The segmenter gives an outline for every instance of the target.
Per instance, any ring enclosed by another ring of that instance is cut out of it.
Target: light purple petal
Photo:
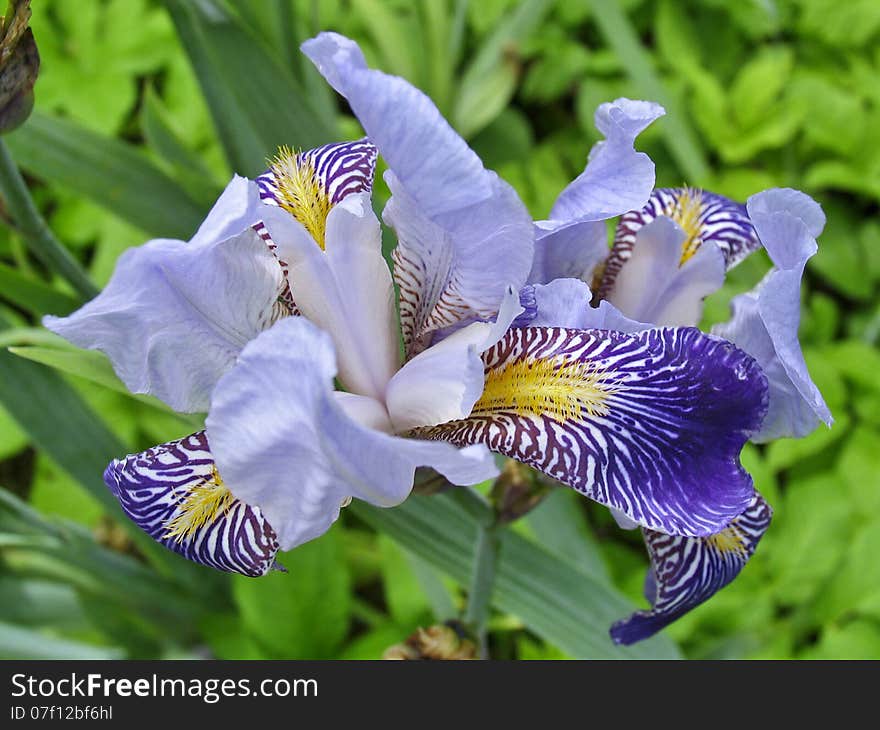
[[[496,321],[492,323],[475,322],[463,328],[434,344],[411,359],[391,379],[386,392],[386,401],[390,417],[396,431],[403,432],[419,427],[429,426],[467,417],[483,390],[484,381],[482,353],[497,343],[510,327],[511,323],[522,310],[517,293],[509,288]]]
[[[749,199],[748,210],[761,241],[775,266],[753,291],[734,298],[732,302],[733,318],[726,323],[713,327],[713,332],[735,343],[753,355],[767,374],[770,385],[770,408],[764,424],[753,440],[763,442],[786,436],[801,437],[812,431],[820,420],[830,426],[833,418],[818,389],[810,378],[797,335],[800,319],[800,286],[806,262],[818,250],[814,235],[824,217],[818,205],[802,193],[789,190],[768,190]]]
[[[654,103],[621,98],[612,102],[599,105],[595,115],[596,126],[606,139],[597,143],[591,151],[586,168],[558,197],[550,213],[550,219],[556,221],[595,221],[604,220],[643,206],[648,199],[655,182],[654,164],[646,154],[634,151],[635,138],[654,120],[665,114],[663,107]]]
[[[159,543],[190,560],[223,571],[258,577],[275,567],[275,556],[279,548],[275,533],[258,508],[245,504],[227,492],[217,472],[205,433],[201,431],[185,437],[112,462],[104,472],[104,480],[128,517]]]
[[[191,242],[158,239],[123,253],[107,286],[96,298],[66,318],[45,317],[45,326],[80,347],[105,351],[120,378],[132,392],[153,394],[178,411],[194,412],[207,410],[213,387],[221,375],[231,367],[242,347],[288,310],[277,300],[284,287],[283,274],[277,260],[252,226],[257,220],[259,201],[255,183],[235,177]]]
[[[608,234],[604,221],[576,221],[565,223],[554,221],[538,221],[536,225],[535,255],[528,282],[535,284],[544,284],[560,278],[575,278],[590,283],[596,268],[608,255]]]
[[[651,563],[645,591],[652,605],[650,610],[637,612],[612,626],[610,633],[615,643],[628,645],[648,638],[710,598],[737,576],[753,554],[772,517],[772,510],[759,493],[755,493],[752,501],[744,512],[734,519],[729,526],[717,534],[705,537],[677,537],[647,530],[642,530]]]
[[[469,318],[488,319],[496,315],[507,287],[521,288],[532,264],[534,234],[529,214],[511,187],[494,173],[485,169],[476,155],[442,117],[430,99],[403,79],[368,69],[360,49],[353,41],[334,33],[323,33],[303,44],[303,50],[337,91],[345,96],[357,118],[389,166],[386,178],[393,195],[383,214],[384,221],[394,228],[400,243],[394,253],[396,281],[400,288],[401,322],[408,356],[429,345],[429,333]]]
[[[521,291],[521,300],[530,300],[531,306],[527,308],[527,313],[518,317],[515,326],[560,327],[571,329],[597,329],[633,332],[651,328],[655,325],[639,322],[629,319],[607,301],[600,302],[598,307],[591,307],[592,292],[582,280],[561,278],[553,281],[548,284],[528,285]]]
[[[718,289],[723,283],[725,269],[723,255],[714,242],[703,245],[681,265],[682,245],[688,236],[676,223],[664,216],[660,216],[639,230],[636,245],[627,263],[619,272],[607,299],[627,317],[637,321],[650,322],[659,326],[695,326],[701,318],[704,298]]]
[[[536,468],[651,529],[677,535],[703,536],[720,530],[747,507],[754,493],[751,479],[739,464],[739,454],[747,438],[759,427],[767,408],[767,383],[755,360],[729,343],[693,329],[654,329],[632,334],[595,330],[528,327],[512,330],[484,356],[487,386],[469,418],[420,431],[419,435],[461,445],[479,443]]]
[[[660,216],[664,216],[676,222],[687,233],[681,254],[690,258],[705,242],[712,241],[723,254],[726,270],[732,268],[761,246],[748,216],[745,206],[720,195],[699,189],[684,187],[655,189],[643,208],[627,212],[621,218],[616,229],[613,246],[606,262],[598,292],[599,298],[606,298],[612,289],[619,272],[632,254],[640,230]]]
[[[457,484],[478,483],[498,473],[490,455],[483,447],[458,449],[450,445],[408,440],[375,429],[375,405],[342,401],[332,392],[336,366],[331,338],[302,317],[282,319],[245,348],[236,366],[217,384],[206,425],[219,472],[233,495],[259,508],[276,530],[281,549],[290,549],[323,533],[337,518],[341,507],[351,496],[387,508],[403,501],[411,490],[416,466],[431,466]]]

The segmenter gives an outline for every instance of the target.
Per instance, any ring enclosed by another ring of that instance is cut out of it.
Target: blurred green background
[[[323,1],[41,0],[33,9],[32,26],[42,58],[34,115],[5,139],[51,229],[100,286],[106,282],[120,253],[155,236],[189,238],[233,171],[253,175],[279,143],[302,147],[358,135],[357,125],[297,51],[299,42],[320,30],[336,30],[358,40],[372,65],[405,77],[426,91],[487,163],[515,186],[536,218],[545,218],[556,195],[582,168],[596,134],[592,116],[597,104],[622,96],[662,101],[669,113],[640,137],[637,145],[656,161],[658,185],[696,184],[739,199],[770,186],[800,187],[821,202],[829,221],[805,280],[801,336],[809,367],[838,421],[802,440],[747,447],[743,460],[775,511],[774,522],[750,564],[733,584],[652,641],[624,651],[607,640],[607,625],[639,605],[647,561],[638,534],[619,531],[605,511],[561,488],[503,534],[489,642],[497,658],[683,656],[691,658],[879,658],[880,654],[880,318],[880,4],[874,0],[605,0],[585,3],[572,0],[333,0]],[[0,449],[0,657],[376,658],[417,629],[455,617],[463,606],[476,530],[486,511],[446,496],[416,497],[394,511],[353,506],[327,535],[281,558],[291,573],[254,580],[222,575],[189,564],[142,539],[120,515],[100,479],[106,461],[184,435],[200,427],[149,400],[120,392],[105,359],[67,349],[37,327],[41,314],[69,312],[79,304],[75,290],[43,266],[0,208]],[[725,320],[730,296],[752,287],[769,265],[762,253],[738,267],[706,306],[706,324]],[[377,209],[388,194],[380,185]]]

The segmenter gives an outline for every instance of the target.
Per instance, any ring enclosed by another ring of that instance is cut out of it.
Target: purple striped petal
[[[603,504],[615,508],[640,525],[669,534],[697,536],[718,532],[749,505],[754,493],[751,477],[741,468],[738,456],[745,441],[760,425],[767,408],[767,382],[755,360],[731,344],[693,329],[655,329],[629,334],[611,331],[532,327],[512,330],[484,355],[486,385],[469,418],[422,431],[418,435],[462,445],[478,443],[534,467]]]
[[[618,224],[611,253],[607,260],[598,294],[601,299],[608,296],[622,267],[631,256],[640,230],[659,216],[666,216],[678,224],[687,234],[682,246],[682,263],[692,256],[705,241],[713,241],[724,255],[726,269],[732,268],[761,246],[744,205],[714,193],[686,187],[655,189],[644,208],[625,213]]]
[[[332,143],[294,155],[296,164],[301,167],[306,166],[310,168],[330,204],[336,204],[348,194],[363,192],[371,192],[374,177],[377,154],[376,147],[366,138],[355,141]],[[260,189],[260,198],[265,204],[279,205],[279,193],[275,175],[271,168],[255,179]]]
[[[755,493],[754,498],[745,511],[734,519],[727,527],[713,535],[702,537],[688,537],[672,536],[648,530],[643,533],[651,564],[646,581],[646,595],[653,607],[647,611],[639,611],[612,626],[610,633],[614,643],[628,645],[650,637],[711,597],[735,578],[749,560],[771,521],[772,510],[759,493]]]
[[[104,480],[128,517],[159,543],[190,560],[223,571],[255,577],[263,575],[276,566],[275,559],[279,546],[275,533],[257,507],[250,506],[232,496],[219,476],[203,430],[182,439],[157,446],[144,452],[113,461],[105,470]]]
[[[445,120],[430,98],[404,80],[369,68],[357,43],[335,33],[322,33],[302,44],[302,49],[328,81],[343,96],[388,165],[386,178],[393,195],[383,213],[383,220],[395,230],[399,243],[394,253],[395,279],[400,291],[400,311],[405,350],[408,357],[429,346],[431,333],[469,319],[490,319],[496,315],[509,285],[518,290],[525,282],[533,259],[534,233],[531,218],[512,187],[484,167],[479,158]]]
[[[782,437],[802,437],[814,430],[820,421],[830,426],[833,418],[821,394],[811,378],[798,339],[801,282],[806,264],[819,248],[814,237],[822,230],[824,215],[819,205],[805,194],[789,189],[772,189],[753,196],[748,200],[748,211],[762,242],[775,266],[753,290],[734,298],[731,303],[733,318],[725,324],[713,326],[713,332],[733,342],[756,358],[767,375],[770,388],[769,412],[761,429],[752,439],[759,443]]]

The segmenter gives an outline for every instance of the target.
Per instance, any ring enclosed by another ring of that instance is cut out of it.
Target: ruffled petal
[[[369,69],[356,43],[335,33],[322,33],[301,47],[329,82],[346,99],[368,135],[388,164],[386,179],[393,194],[382,217],[395,230],[399,243],[394,253],[396,281],[399,285],[401,322],[407,356],[428,346],[430,333],[469,318],[486,319],[496,316],[507,287],[521,288],[532,264],[534,235],[530,216],[512,188],[494,173],[485,169],[477,156],[443,118],[431,100],[403,79]]]
[[[610,633],[614,643],[628,645],[648,638],[708,599],[734,579],[749,560],[770,523],[773,511],[759,493],[755,493],[752,501],[744,512],[718,533],[704,537],[677,537],[647,530],[643,533],[651,564],[646,584],[646,595],[652,607],[649,611],[639,611],[612,626]]]
[[[636,245],[624,267],[620,271],[607,299],[626,316],[638,321],[654,323],[659,326],[695,326],[701,318],[704,298],[720,288],[723,283],[725,271],[723,253],[714,243],[703,244],[682,264],[682,245],[687,239],[687,232],[666,216],[660,216],[639,230]]]
[[[257,186],[241,177],[234,179],[190,243],[162,238],[123,253],[107,286],[96,298],[66,318],[45,317],[45,326],[78,346],[105,352],[119,377],[132,392],[153,394],[176,410],[187,412],[206,411],[216,380],[231,367],[242,347],[278,318],[290,312],[278,299],[284,288],[283,273],[278,262],[254,227],[259,206]]]
[[[498,474],[490,453],[482,446],[458,449],[448,444],[421,442],[396,437],[375,429],[377,417],[376,404],[363,397],[341,399],[332,391],[336,367],[332,339],[303,317],[283,319],[243,349],[237,365],[217,384],[206,426],[219,472],[232,493],[249,504],[257,505],[275,529],[282,549],[288,550],[325,532],[338,517],[340,508],[352,497],[388,508],[403,501],[412,489],[414,470],[419,466],[431,466],[456,484],[477,483]]]
[[[654,164],[646,154],[634,151],[634,140],[653,121],[666,113],[663,107],[655,103],[621,98],[613,102],[601,104],[595,114],[595,125],[606,138],[592,148],[586,168],[558,197],[551,211],[550,219],[556,221],[597,221],[611,218],[633,209],[641,208],[649,198],[656,178]]]
[[[597,296],[605,298],[609,295],[622,268],[632,254],[640,230],[659,217],[664,216],[676,222],[686,234],[681,247],[681,261],[685,261],[696,253],[704,242],[712,241],[723,254],[726,270],[732,268],[761,246],[744,205],[717,194],[693,188],[663,188],[655,190],[643,208],[631,210],[622,216],[616,230],[612,250],[607,259]]]
[[[405,432],[418,427],[429,426],[467,417],[483,391],[484,379],[483,352],[500,340],[522,309],[517,293],[509,289],[495,323],[472,323],[431,346],[411,359],[390,381],[386,394],[386,404],[396,432]]]
[[[157,446],[144,452],[113,461],[105,470],[104,480],[128,517],[159,543],[190,560],[223,571],[258,577],[276,567],[275,558],[279,545],[274,531],[259,509],[236,499],[225,486],[216,468],[205,433],[201,431],[182,439]]]
[[[754,493],[751,477],[740,467],[739,454],[745,441],[760,425],[766,411],[767,383],[755,360],[731,344],[691,329],[656,329],[635,333],[533,327],[512,330],[484,355],[486,385],[469,418],[417,432],[421,437],[447,440],[458,445],[478,443],[534,467],[603,504],[615,508],[640,525],[669,534],[699,536],[719,531],[747,507]]]
[[[713,332],[733,342],[756,358],[767,375],[770,387],[770,402],[768,414],[760,431],[752,437],[755,442],[764,442],[782,437],[801,437],[811,432],[821,421],[831,426],[833,418],[818,389],[810,377],[797,336],[800,318],[800,286],[806,262],[818,249],[814,233],[820,230],[825,217],[817,203],[799,191],[783,189],[765,191],[749,198],[747,209],[762,242],[775,266],[754,290],[732,300],[732,320],[712,328]]]
[[[614,330],[624,332],[634,332],[651,328],[655,325],[635,321],[628,318],[607,301],[601,301],[598,307],[591,307],[592,292],[582,280],[561,278],[546,284],[528,285],[520,292],[521,302],[526,301],[531,303],[515,322],[515,326],[558,327],[570,329],[591,329]]]
[[[293,297],[301,314],[332,335],[338,357],[340,377],[347,390],[381,399],[389,380],[398,368],[399,353],[393,285],[390,272],[381,252],[381,232],[367,193],[356,193],[348,196],[332,209],[327,218],[326,251],[321,251],[302,227],[291,220],[292,227],[281,234],[272,233],[280,258],[287,262],[288,277]]]

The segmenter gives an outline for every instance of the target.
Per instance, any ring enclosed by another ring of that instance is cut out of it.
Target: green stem
[[[478,494],[467,488],[457,488],[451,492],[458,504],[475,517],[478,524],[478,531],[467,604],[463,618],[464,622],[474,633],[478,641],[481,658],[488,658],[487,643],[487,625],[490,611],[500,543],[498,532],[499,527],[494,513]]]
[[[43,264],[66,279],[83,299],[90,299],[100,293],[82,268],[69,252],[54,236],[36,207],[28,189],[5,143],[0,138],[0,192],[3,196],[8,211],[15,222],[17,229],[28,243],[30,248]]]

